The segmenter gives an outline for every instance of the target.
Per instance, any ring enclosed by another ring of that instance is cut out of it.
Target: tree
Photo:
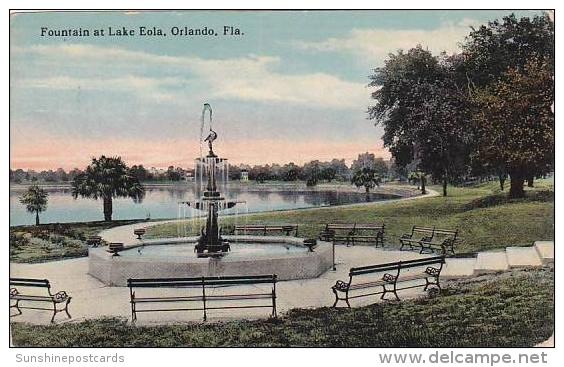
[[[460,71],[466,75],[468,84],[478,87],[483,87],[495,83],[510,69],[515,68],[522,71],[527,63],[533,58],[546,62],[553,72],[554,68],[554,24],[547,14],[531,18],[527,17],[518,19],[512,14],[499,20],[494,20],[476,29],[472,28],[472,32],[468,35],[462,45],[462,54],[464,62],[459,65]]]
[[[349,167],[345,164],[345,159],[332,159],[329,165],[335,172],[335,175],[337,179],[344,180],[348,181],[350,178],[350,171]]]
[[[355,186],[360,187],[364,187],[366,194],[369,194],[370,190],[377,186],[379,186],[381,182],[381,178],[378,175],[375,170],[371,168],[366,167],[359,170],[355,171],[352,178],[352,182]]]
[[[35,213],[36,225],[40,225],[39,213],[45,211],[47,207],[48,193],[37,185],[31,185],[28,189],[20,198],[20,203],[26,205],[26,210],[31,213]]]
[[[474,126],[476,130],[476,152],[472,157],[474,167],[486,167],[500,177],[500,185],[503,189],[504,179],[508,173],[511,179],[509,197],[520,197],[524,195],[523,185],[526,178],[531,184],[534,176],[548,172],[552,167],[554,156],[554,116],[550,108],[554,100],[554,24],[547,15],[517,19],[513,14],[502,19],[493,21],[472,31],[462,46],[464,62],[458,66],[467,77],[469,88],[473,91],[474,111]],[[511,109],[503,112],[503,108]]]
[[[282,180],[287,181],[295,181],[299,179],[299,178],[302,174],[302,169],[298,166],[292,162],[290,163],[285,165],[281,167],[281,176]]]
[[[138,179],[125,164],[120,157],[109,157],[101,156],[99,159],[93,158],[91,163],[84,172],[77,175],[72,182],[72,194],[75,199],[79,196],[86,198],[91,198],[96,200],[101,198],[103,202],[104,221],[112,221],[113,203],[113,198],[124,197],[129,197],[136,201],[140,201],[144,197],[145,189]]]
[[[475,99],[480,113],[476,114],[475,119],[479,147],[478,156],[481,160],[495,164],[502,162],[511,178],[509,196],[513,198],[524,197],[523,185],[526,180],[537,175],[548,173],[553,165],[555,151],[554,144],[554,114],[551,108],[554,100],[554,88],[553,75],[551,69],[545,62],[538,60],[531,60],[522,71],[515,68],[511,69],[506,73],[505,77],[492,87],[478,91]]]
[[[427,192],[426,191],[426,183],[427,179],[424,173],[420,171],[413,171],[408,174],[408,179],[410,183],[414,185],[419,181],[420,185],[421,192],[424,196]]]
[[[316,186],[321,177],[321,167],[320,169],[321,164],[318,160],[314,160],[304,164],[302,171],[302,175],[306,182],[306,186]]]
[[[383,68],[375,69],[375,74],[371,76],[371,86],[379,89],[372,93],[372,98],[377,101],[376,105],[369,107],[369,118],[376,120],[376,125],[380,124],[384,126],[384,146],[388,147],[397,165],[404,166],[414,161],[418,162],[418,169],[443,181],[443,195],[447,196],[447,183],[456,178],[463,172],[467,162],[469,137],[467,133],[466,123],[468,111],[466,90],[459,85],[459,79],[455,67],[460,62],[457,58],[435,57],[428,51],[418,46],[405,53],[401,51],[394,55],[390,55]]]
[[[330,182],[336,178],[336,169],[328,165],[323,165],[321,169],[320,176],[321,178]]]

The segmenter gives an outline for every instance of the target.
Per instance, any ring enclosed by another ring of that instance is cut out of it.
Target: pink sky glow
[[[77,168],[82,169],[88,165],[92,157],[97,157],[103,154],[109,156],[121,156],[128,165],[142,164],[146,167],[166,168],[171,165],[189,168],[193,166],[193,159],[199,155],[199,145],[194,142],[188,142],[185,138],[160,140],[111,138],[101,139],[70,138],[47,136],[28,138],[13,136],[10,151],[11,156],[10,163],[11,169],[26,169],[41,170],[62,168],[66,170]],[[263,139],[264,140],[242,141],[218,141],[214,149],[218,155],[229,159],[232,164],[264,164],[293,162],[299,164],[316,159],[324,161],[334,158],[345,158],[349,165],[361,153],[368,151],[386,159],[390,157],[389,152],[382,146],[380,141],[348,141],[338,142],[316,141],[297,141],[290,144],[286,141]]]

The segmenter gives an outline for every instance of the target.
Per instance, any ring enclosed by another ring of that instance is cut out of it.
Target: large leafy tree
[[[47,207],[48,197],[48,193],[43,189],[37,185],[31,185],[24,194],[23,193],[19,199],[22,204],[26,206],[26,210],[31,213],[35,213],[35,217],[36,225],[40,225],[39,213],[45,211]]]
[[[458,72],[454,67],[456,58],[436,57],[419,46],[405,53],[401,51],[396,54],[390,55],[383,68],[377,68],[371,78],[370,86],[378,89],[371,94],[377,103],[369,109],[369,117],[384,126],[383,144],[389,148],[397,164],[404,166],[414,161],[418,162],[416,168],[443,182],[443,193],[446,197],[447,182],[457,178],[464,171],[467,163],[469,138],[465,124],[468,112],[467,103],[467,90],[459,84]]]
[[[113,203],[113,199],[120,197],[129,197],[139,202],[144,197],[145,191],[137,176],[127,167],[120,157],[108,157],[102,156],[99,158],[93,158],[91,163],[84,172],[76,176],[72,184],[72,194],[75,199],[79,196],[86,198],[98,199],[102,199],[103,203],[104,221],[112,221]]]
[[[527,17],[519,18],[512,14],[499,20],[495,20],[472,30],[465,40],[462,45],[462,54],[464,61],[458,65],[460,70],[466,74],[468,83],[477,87],[483,87],[495,83],[510,69],[515,69],[523,71],[527,63],[533,58],[545,61],[552,70],[554,69],[554,24],[547,14],[531,18]]]
[[[509,197],[524,197],[524,181],[531,175],[543,174],[551,169],[554,158],[554,114],[551,107],[554,100],[554,87],[551,68],[544,62],[537,60],[531,60],[521,71],[516,68],[510,69],[500,81],[492,86],[478,92],[475,99],[480,112],[475,116],[479,146],[477,153],[481,160],[494,163],[503,162],[511,177]]]
[[[554,24],[547,15],[520,18],[510,15],[499,20],[495,20],[472,31],[463,43],[462,62],[458,64],[458,74],[464,74],[467,79],[468,88],[473,91],[472,96],[475,103],[474,117],[476,132],[476,144],[475,151],[472,155],[472,166],[481,171],[486,170],[499,176],[502,187],[505,176],[509,174],[511,181],[510,197],[518,197],[524,195],[523,186],[525,176],[531,182],[534,175],[546,173],[550,168],[550,163],[554,158],[554,129],[553,116],[549,108],[553,104],[554,90],[552,78],[554,73]],[[551,148],[545,145],[552,144]]]

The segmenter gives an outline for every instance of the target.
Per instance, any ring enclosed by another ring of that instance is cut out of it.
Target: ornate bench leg
[[[400,299],[397,293],[397,292],[396,288],[395,283],[393,289],[389,290],[390,289],[386,289],[385,285],[383,285],[384,292],[383,292],[381,297],[379,298],[383,300],[387,292],[388,293],[393,293],[397,301],[400,301]]]
[[[334,289],[332,289],[335,296],[335,300],[332,306],[334,308],[335,308],[339,300],[339,298],[336,290]]]
[[[437,277],[433,277],[431,278],[435,280],[434,281],[430,281],[428,276],[426,279],[425,277],[426,283],[426,284],[424,288],[424,292],[425,291],[427,290],[429,286],[434,285],[441,291],[442,289],[439,282],[439,278]]]
[[[54,301],[53,303],[53,314],[51,319],[51,323],[54,323],[54,319],[58,311],[56,307],[56,303]]]
[[[72,317],[69,312],[68,309],[68,305],[69,305],[71,301],[71,297],[69,297],[66,302],[64,310],[70,320]]]
[[[14,315],[11,316],[17,316],[22,314],[22,312],[20,308],[19,307],[19,300],[17,300],[16,299],[15,304],[11,305],[10,308],[16,308],[16,309],[18,312],[18,314]]]
[[[348,296],[348,292],[347,290],[346,295],[345,301],[349,309],[351,308],[351,306],[349,302]]]
[[[393,292],[394,296],[395,296],[397,301],[400,301],[400,299],[397,293],[396,284],[397,283],[394,283]]]

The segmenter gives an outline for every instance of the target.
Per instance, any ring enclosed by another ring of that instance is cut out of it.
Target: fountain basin
[[[127,286],[127,278],[161,278],[236,275],[253,275],[276,274],[279,280],[288,280],[316,278],[332,267],[333,262],[332,243],[318,240],[318,245],[312,253],[303,244],[303,238],[283,236],[223,236],[231,245],[231,252],[219,258],[197,258],[193,250],[198,238],[190,237],[148,240],[129,246],[117,256],[112,256],[103,248],[94,248],[89,250],[89,274],[109,286]]]

